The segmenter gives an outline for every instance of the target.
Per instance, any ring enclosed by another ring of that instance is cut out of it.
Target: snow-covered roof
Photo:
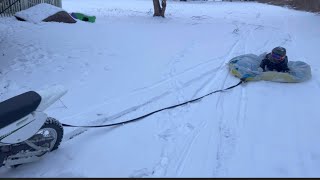
[[[38,23],[50,16],[56,14],[57,12],[64,11],[63,9],[46,3],[41,3],[25,10],[20,11],[15,14],[15,16],[23,19],[30,22],[37,23]]]

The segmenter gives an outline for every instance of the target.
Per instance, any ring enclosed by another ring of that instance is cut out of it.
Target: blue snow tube
[[[263,72],[259,69],[260,63],[264,57],[265,57],[266,53],[264,53],[259,56],[252,54],[247,54],[235,57],[230,60],[228,64],[230,73],[239,78],[243,78],[249,81],[255,81],[264,80],[268,81],[281,82],[294,83],[306,81],[311,79],[311,70],[310,65],[304,62],[300,61],[289,61],[288,64],[290,71],[289,73],[278,72],[276,71],[271,71]]]

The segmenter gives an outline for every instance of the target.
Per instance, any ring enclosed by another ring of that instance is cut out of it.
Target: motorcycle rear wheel
[[[54,118],[50,117],[48,117],[44,124],[37,133],[37,134],[41,134],[44,136],[51,136],[55,139],[53,140],[52,140],[49,147],[50,151],[54,151],[54,150],[58,149],[59,146],[62,140],[63,136],[63,127],[59,121]]]
[[[32,137],[29,139],[33,139],[40,135],[45,137],[46,136],[51,136],[53,139],[50,143],[45,146],[49,148],[49,152],[56,150],[59,146],[62,140],[63,136],[63,127],[59,121],[54,118],[50,117],[48,117],[43,125],[37,133]],[[13,168],[15,168],[23,164],[19,164],[11,166]],[[47,152],[42,153],[44,154],[38,155],[39,157],[44,155]]]

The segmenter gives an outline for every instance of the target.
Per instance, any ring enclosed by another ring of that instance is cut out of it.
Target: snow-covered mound
[[[20,11],[15,14],[15,18],[16,17],[21,20],[24,20],[29,22],[38,23],[42,21],[46,21],[47,18],[51,19],[48,21],[64,22],[75,23],[76,21],[67,13],[61,8],[45,3],[41,3],[25,10]],[[59,17],[55,18],[51,16],[55,16],[54,15],[60,16]]]

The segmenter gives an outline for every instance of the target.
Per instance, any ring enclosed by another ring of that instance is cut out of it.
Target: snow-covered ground
[[[259,54],[268,51],[277,46],[285,46],[290,61],[304,61],[311,65],[313,78],[306,82],[294,84],[261,81],[248,83],[226,92],[212,95],[197,103],[162,112],[137,122],[116,127],[96,129],[65,128],[65,138],[59,149],[45,156],[42,160],[13,169],[0,168],[0,177],[320,177],[320,114],[318,106],[320,101],[320,66],[319,55],[320,29],[320,15],[252,2],[190,2],[168,1],[166,18],[153,18],[152,0],[63,0],[63,8],[69,12],[81,12],[98,17],[95,23],[78,22],[74,24],[54,23],[42,23],[36,24],[18,21],[13,18],[0,18],[0,97],[1,101],[26,91],[46,88],[56,84],[62,84],[68,89],[68,93],[45,112],[65,123],[84,125],[118,122],[139,116],[166,106],[173,105],[218,89],[236,84],[239,80],[229,74],[226,64],[233,56],[249,53]]]

